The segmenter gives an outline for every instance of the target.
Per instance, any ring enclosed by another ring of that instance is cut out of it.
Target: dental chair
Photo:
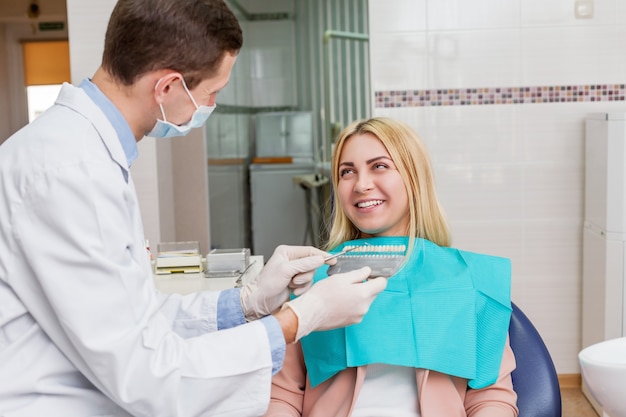
[[[512,312],[509,330],[510,345],[514,353],[517,365],[512,374],[513,387],[518,396],[519,417],[562,417],[562,406],[560,388],[555,367],[548,350],[537,330],[525,314],[512,302]]]

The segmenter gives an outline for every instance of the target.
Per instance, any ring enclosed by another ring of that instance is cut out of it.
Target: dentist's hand
[[[298,318],[298,324],[295,341],[316,330],[325,330],[342,327],[360,322],[369,309],[370,305],[378,294],[386,288],[387,279],[380,277],[365,281],[372,270],[368,267],[367,267],[345,273],[337,274],[316,283],[305,293],[299,297],[285,304],[283,309],[290,308]]]
[[[324,257],[328,256],[328,253],[313,247],[280,245],[276,248],[273,254],[261,272],[254,280],[243,287],[240,294],[242,309],[247,320],[257,319],[270,314],[288,301],[291,289],[297,295],[301,294],[311,286],[314,270],[324,264]]]

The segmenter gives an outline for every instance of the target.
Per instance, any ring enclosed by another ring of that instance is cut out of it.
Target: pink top
[[[366,371],[366,367],[348,368],[312,389],[306,373],[302,351],[299,343],[288,345],[283,370],[273,378],[270,406],[265,416],[274,417],[349,417],[364,381]],[[467,380],[424,369],[415,369],[421,417],[517,417],[518,411],[516,404],[517,396],[512,387],[511,373],[515,368],[515,359],[507,339],[498,379],[494,384],[481,389],[468,389]]]

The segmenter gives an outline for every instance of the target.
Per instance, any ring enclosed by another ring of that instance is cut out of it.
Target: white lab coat
[[[112,125],[82,89],[65,84],[55,106],[0,146],[0,413],[3,417],[64,416],[250,416],[263,414],[269,402],[272,362],[269,341],[264,325],[258,321],[217,332],[216,313],[218,293],[164,296],[155,289],[146,253],[138,203],[124,153]]]

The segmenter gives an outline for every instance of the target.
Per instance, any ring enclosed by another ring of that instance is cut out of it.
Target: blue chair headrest
[[[539,333],[529,319],[513,302],[513,308],[509,330],[510,344],[515,356],[517,367],[512,373],[513,386],[518,396],[519,417],[561,417],[562,408],[560,387],[555,367],[548,350]]]

